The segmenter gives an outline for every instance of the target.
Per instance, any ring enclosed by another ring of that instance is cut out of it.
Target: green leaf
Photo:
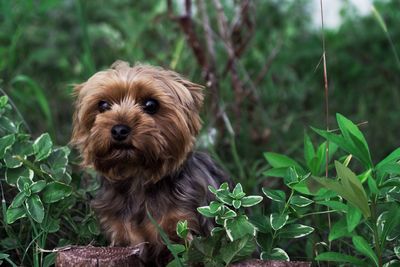
[[[286,226],[279,231],[279,237],[282,238],[290,238],[288,239],[296,238],[300,238],[308,235],[314,231],[314,228],[312,227],[300,224],[292,224]]]
[[[17,186],[20,192],[24,191],[27,186],[29,188],[32,184],[33,183],[32,180],[27,177],[21,176],[17,181]]]
[[[26,200],[26,196],[24,192],[19,192],[14,198],[10,206],[10,207],[14,208],[18,208],[18,207],[22,206],[23,202]]]
[[[376,169],[379,170],[385,165],[388,163],[392,163],[398,161],[400,158],[400,148],[398,148],[395,150],[386,157],[376,165]]]
[[[242,185],[240,183],[236,184],[236,185],[233,191],[232,190],[232,194],[234,198],[239,199],[245,195],[243,191]]]
[[[248,235],[243,238],[236,240],[232,242],[229,242],[220,249],[220,254],[222,258],[223,261],[225,262],[226,266],[232,262],[249,257],[254,251],[256,247],[253,238]]]
[[[56,253],[51,252],[53,253],[51,253],[44,257],[43,266],[44,267],[49,267],[54,265],[55,264],[56,254]]]
[[[4,108],[5,106],[8,102],[8,96],[6,95],[4,95],[0,97],[0,109]]]
[[[263,187],[265,188],[262,188],[263,193],[269,198],[274,201],[279,202],[285,202],[286,200],[286,195],[284,191],[278,190],[274,190],[270,189]]]
[[[356,208],[349,205],[348,211],[346,215],[347,225],[348,232],[352,232],[359,224],[361,220],[362,215],[360,211]]]
[[[237,199],[233,200],[232,204],[235,209],[239,209],[241,206],[242,202],[239,200],[235,200]]]
[[[35,182],[31,185],[31,189],[32,193],[38,193],[42,191],[45,187],[46,185],[46,181],[42,180],[38,180],[40,181]]]
[[[249,207],[254,206],[260,203],[263,199],[263,197],[261,196],[246,196],[241,199],[241,205],[244,207]]]
[[[39,223],[40,223],[43,221],[44,215],[44,208],[42,203],[38,195],[31,195],[26,201],[26,206],[28,213],[31,217],[34,220]]]
[[[256,227],[259,232],[265,233],[269,233],[271,232],[271,228],[270,221],[268,217],[263,215],[255,215],[250,217],[250,222]]]
[[[15,123],[8,118],[4,116],[1,116],[0,119],[0,127],[8,133],[14,133],[14,134],[18,132],[18,129]]]
[[[364,261],[357,258],[356,257],[344,254],[335,252],[324,252],[316,256],[315,260],[318,261],[328,261],[337,262],[350,263],[355,265],[364,266],[365,266],[365,262]]]
[[[228,207],[224,207],[222,214],[221,213],[220,218],[224,220],[233,218],[237,216],[237,213],[229,208]]]
[[[255,236],[256,232],[256,228],[250,223],[245,215],[241,215],[232,219],[226,220],[225,219],[224,225],[227,235],[231,242],[232,241],[237,240],[247,235]]]
[[[7,184],[14,186],[18,185],[17,184],[17,180],[21,177],[25,177],[30,179],[31,180],[33,179],[34,173],[33,171],[23,166],[20,166],[22,167],[11,169],[6,169],[5,176],[5,177]]]
[[[379,266],[378,258],[374,252],[371,247],[368,243],[363,237],[359,236],[353,236],[352,241],[356,249],[357,250],[361,253],[369,258],[374,262],[376,266]]]
[[[274,168],[290,167],[294,167],[298,173],[304,175],[305,173],[304,169],[301,166],[301,165],[294,160],[284,155],[276,153],[271,152],[267,152],[263,154],[265,155],[264,156],[270,165]]]
[[[210,207],[208,206],[204,206],[202,207],[198,207],[197,210],[199,213],[206,217],[215,217],[216,215],[216,213],[211,212]]]
[[[26,217],[25,209],[22,207],[15,208],[9,207],[7,210],[6,214],[7,218],[7,224],[11,224],[15,222],[17,220],[21,218]]]
[[[184,252],[186,249],[184,245],[180,244],[171,244],[167,246],[170,251],[177,254]]]
[[[43,199],[44,203],[53,203],[65,198],[72,194],[72,187],[68,185],[62,183],[56,182],[51,182],[46,185],[46,186],[42,192],[43,196]]]
[[[289,217],[287,214],[282,214],[274,213],[270,215],[270,223],[272,227],[274,230],[278,230],[282,228],[286,223]]]
[[[283,249],[279,248],[274,248],[273,250],[272,248],[271,254],[267,254],[266,252],[262,252],[260,256],[261,259],[264,260],[269,260],[286,261],[290,261],[290,259],[288,255]]]
[[[400,246],[396,247],[393,249],[393,250],[396,256],[396,257],[400,259]]]
[[[32,142],[27,140],[20,140],[15,143],[14,144],[12,150],[15,155],[19,155],[24,157],[29,156],[34,154],[33,148],[32,146]],[[21,137],[21,135],[17,135],[20,137]]]
[[[342,115],[338,113],[335,115],[340,129],[344,137],[350,144],[352,140],[354,144],[356,149],[362,153],[359,155],[366,159],[365,160],[369,167],[372,167],[372,162],[369,150],[368,145],[364,136],[362,133],[354,123]]]
[[[3,159],[6,151],[14,144],[15,140],[15,135],[13,134],[9,134],[11,135],[7,135],[0,138],[0,159]]]
[[[295,195],[291,198],[290,203],[291,204],[298,207],[305,207],[313,203],[313,201],[305,197],[297,195]]]
[[[289,167],[283,167],[279,168],[272,168],[264,172],[263,173],[264,176],[269,177],[278,177],[282,178],[286,176],[287,172],[287,171]]]
[[[216,214],[220,211],[222,206],[223,206],[223,203],[222,203],[215,201],[211,201],[210,205],[209,206],[209,212],[212,214]]]
[[[315,150],[311,140],[309,136],[305,133],[304,136],[304,158],[309,169],[311,169],[312,162],[315,157]],[[318,175],[317,173],[313,173],[314,175]]]
[[[100,228],[97,222],[93,219],[91,220],[90,220],[88,224],[88,228],[91,234],[96,235],[96,236],[100,234]]]
[[[36,161],[40,161],[46,158],[50,155],[52,148],[53,144],[50,135],[47,133],[45,133],[38,137],[33,144],[33,148],[35,155],[35,159]]]
[[[50,216],[49,215],[46,221],[45,221],[40,225],[41,229],[48,233],[53,233],[57,232],[60,228],[60,219],[55,219]]]
[[[339,221],[335,222],[332,226],[331,231],[330,229],[328,240],[331,241],[335,240],[342,237],[347,237],[351,236],[351,234],[348,230],[346,220],[344,219],[340,219]]]
[[[65,172],[68,161],[68,157],[70,153],[70,151],[68,147],[64,147],[56,149],[50,154],[50,155],[47,160],[47,164],[49,165],[52,170],[61,170],[62,174],[63,173]]]
[[[186,239],[187,235],[189,231],[188,228],[188,224],[187,220],[181,221],[182,220],[178,221],[176,228],[176,232],[179,237],[183,239]]]
[[[21,166],[23,164],[21,160],[17,159],[16,155],[11,151],[9,150],[7,150],[4,156],[4,161],[7,168],[17,168]],[[21,158],[26,159],[26,157],[24,156]]]

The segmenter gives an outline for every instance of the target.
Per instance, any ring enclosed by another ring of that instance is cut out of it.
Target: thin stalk
[[[376,255],[377,253],[379,267],[382,267],[383,265],[382,256],[382,252],[380,246],[380,239],[377,224],[377,220],[376,203],[377,199],[375,196],[371,204],[371,219],[372,229],[374,237],[374,243],[375,249]]]

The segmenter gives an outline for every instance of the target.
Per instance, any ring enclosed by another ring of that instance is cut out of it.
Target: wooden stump
[[[61,249],[57,252],[57,256],[55,265],[59,267],[104,267],[108,266],[113,267],[120,267],[137,266],[144,266],[138,256],[139,252],[139,249],[135,247],[104,247],[82,246],[73,246],[73,247]]]

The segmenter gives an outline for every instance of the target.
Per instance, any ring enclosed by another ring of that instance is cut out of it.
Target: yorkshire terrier
[[[92,202],[92,206],[98,216],[103,229],[113,246],[134,246],[145,243],[141,257],[145,263],[151,265],[165,265],[171,257],[155,225],[150,221],[147,212],[153,217],[172,242],[180,242],[175,231],[178,220],[187,220],[192,235],[208,235],[213,226],[213,221],[204,217],[197,212],[197,207],[207,205],[213,198],[208,189],[208,184],[217,187],[229,177],[219,169],[207,154],[193,151],[196,137],[201,127],[199,112],[203,101],[203,87],[187,80],[175,72],[147,65],[136,65],[131,68],[127,62],[117,61],[108,69],[94,74],[88,81],[75,86],[76,106],[73,122],[72,144],[78,148],[82,156],[84,167],[92,167],[100,174],[102,184],[100,191]]]

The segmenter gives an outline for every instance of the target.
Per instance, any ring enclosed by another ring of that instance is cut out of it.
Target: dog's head
[[[155,67],[143,65],[138,65],[131,67],[125,62],[118,61],[107,70],[96,73],[87,81],[82,84],[75,86],[76,102],[71,143],[79,149],[82,155],[84,166],[92,166],[110,180],[116,181],[140,177],[144,183],[155,182],[164,176],[175,172],[181,165],[193,147],[195,138],[201,127],[199,112],[203,99],[202,91],[203,87],[186,80],[174,72]]]

